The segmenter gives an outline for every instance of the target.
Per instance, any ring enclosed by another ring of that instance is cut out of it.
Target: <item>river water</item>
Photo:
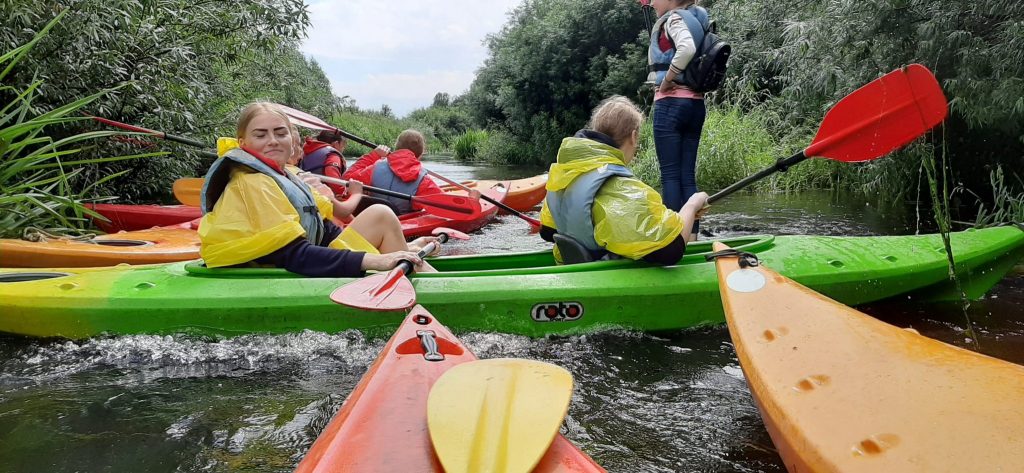
[[[367,340],[355,332],[335,334],[307,332],[280,336],[246,336],[224,340],[161,336],[114,337],[77,342],[0,338],[0,472],[231,471],[275,472],[292,470],[379,352],[385,340]],[[658,336],[623,332],[538,340],[500,334],[464,334],[461,338],[480,358],[525,357],[556,363],[573,372],[576,387],[564,434],[610,471],[785,472],[752,400],[724,325]],[[849,235],[914,234],[919,219],[914,208],[882,211],[864,202],[818,192],[784,196],[736,195],[716,206],[701,225],[712,237],[763,233]],[[982,300],[973,302],[965,312],[976,324],[982,353],[1024,364],[1024,268],[1019,267]],[[867,313],[949,343],[969,348],[964,311],[958,304],[918,304],[896,299],[859,308]],[[486,253],[549,247],[514,217],[504,216],[465,242],[446,244],[448,254]],[[539,170],[480,168],[437,159],[430,167],[455,179],[530,176]]]

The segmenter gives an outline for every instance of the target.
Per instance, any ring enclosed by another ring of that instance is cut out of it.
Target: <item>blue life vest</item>
[[[410,182],[406,182],[400,179],[390,167],[386,159],[382,159],[377,161],[374,165],[371,181],[373,186],[415,196],[421,183],[427,174],[427,170],[421,167],[418,177]],[[382,195],[377,195],[376,197],[386,201],[394,206],[396,213],[400,215],[410,213],[414,211],[411,201],[395,197]]]
[[[608,164],[588,172],[574,179],[568,187],[559,191],[549,191],[546,197],[548,208],[555,222],[558,233],[568,235],[579,241],[598,260],[609,252],[596,242],[592,208],[597,194],[604,183],[609,179],[616,176],[627,177],[634,176],[629,169],[620,165]]]
[[[305,231],[307,241],[317,246],[324,234],[323,216],[319,212],[312,191],[304,182],[289,172],[280,173],[250,154],[239,148],[233,148],[215,161],[207,173],[201,192],[201,208],[204,214],[211,211],[223,193],[230,179],[232,166],[237,163],[274,179],[300,217],[300,223]]]
[[[300,167],[305,171],[323,175],[326,161],[331,154],[338,154],[341,159],[342,166],[344,166],[344,159],[340,152],[330,146],[324,146],[311,153],[304,156],[300,163]],[[345,172],[343,167],[338,172]]]
[[[694,41],[695,51],[695,59],[701,52],[701,46],[704,39],[705,32],[709,27],[709,19],[707,11],[703,8],[698,6],[693,6],[686,8],[673,10],[665,14],[658,21],[652,31],[648,58],[649,62],[649,70],[653,77],[649,76],[649,80],[653,80],[656,87],[661,85],[675,55],[676,51],[675,45],[667,51],[661,51],[659,44],[659,38],[670,15],[678,15],[686,24]],[[684,74],[680,73],[676,75],[674,82],[683,85],[690,86],[684,82]],[[669,37],[670,43],[673,38]]]

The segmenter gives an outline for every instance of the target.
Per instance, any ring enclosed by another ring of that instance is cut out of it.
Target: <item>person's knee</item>
[[[377,223],[398,222],[398,218],[390,207],[382,204],[373,204],[364,210],[361,215],[367,214],[371,218]]]

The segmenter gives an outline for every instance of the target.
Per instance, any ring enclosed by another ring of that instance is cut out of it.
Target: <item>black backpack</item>
[[[696,45],[696,53],[681,75],[676,77],[676,81],[696,92],[702,93],[716,90],[721,86],[726,74],[727,62],[731,53],[731,46],[720,38],[716,33],[715,23],[707,19],[706,13],[701,9],[705,21],[700,21],[694,12],[687,10],[680,11],[680,16],[686,23]],[[672,41],[671,37],[667,38]]]

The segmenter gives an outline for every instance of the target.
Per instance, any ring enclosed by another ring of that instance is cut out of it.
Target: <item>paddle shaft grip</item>
[[[708,204],[710,204],[776,172],[784,172],[790,167],[807,159],[803,151],[801,151],[788,158],[781,158],[776,161],[775,164],[741,180],[714,194],[708,198]]]
[[[434,252],[439,245],[447,242],[449,238],[447,233],[439,233],[437,242],[431,242],[421,249],[416,255],[421,259]],[[414,266],[413,263],[407,260],[401,260],[396,267],[401,267],[404,274],[409,274],[412,270]]]

